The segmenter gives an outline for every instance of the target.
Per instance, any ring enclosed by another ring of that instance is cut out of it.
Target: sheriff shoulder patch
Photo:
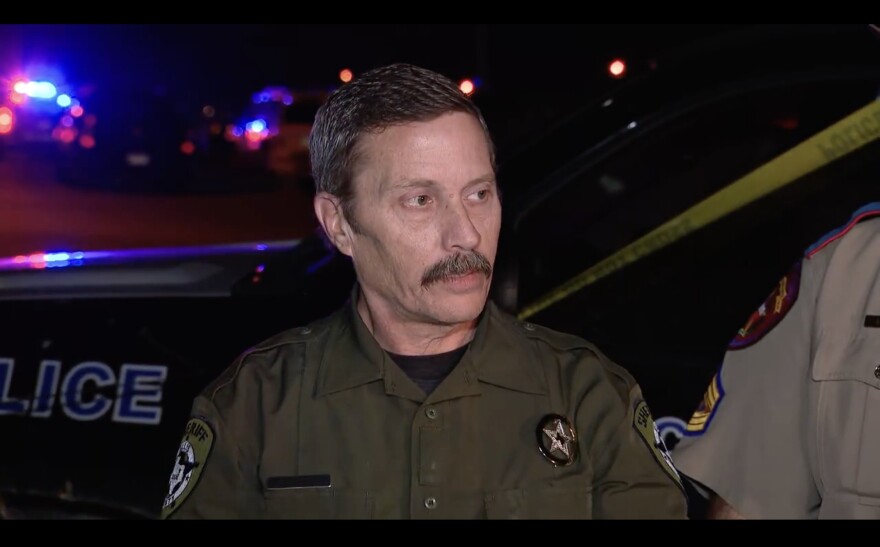
[[[779,281],[777,285],[761,306],[751,315],[744,327],[740,329],[728,346],[728,350],[737,350],[745,348],[754,344],[760,340],[777,325],[778,325],[794,305],[798,297],[800,281],[802,261],[798,260],[790,272]]]
[[[654,421],[647,404],[644,400],[640,400],[635,403],[633,419],[633,426],[652,453],[657,462],[682,490],[684,490],[681,478],[674,464],[667,448]]]
[[[202,472],[214,441],[214,432],[208,423],[200,418],[191,418],[187,423],[182,441],[177,453],[169,481],[169,487],[162,508],[161,519],[169,517],[181,505],[194,489]]]
[[[713,377],[706,391],[702,400],[687,424],[685,429],[684,434],[688,436],[696,436],[702,434],[708,427],[715,414],[718,404],[725,394],[721,380],[721,374],[720,369]]]

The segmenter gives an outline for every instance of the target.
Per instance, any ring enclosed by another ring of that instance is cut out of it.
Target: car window
[[[566,186],[538,208],[527,213],[520,221],[518,237],[524,263],[522,301],[536,298],[542,287],[563,281],[770,160],[871,101],[877,96],[880,79],[848,79],[838,81],[822,81],[791,85],[782,84],[773,88],[715,98],[708,104],[661,124],[640,129],[633,143],[590,165],[587,161],[565,167]],[[847,170],[854,158],[846,157],[828,167],[824,176],[842,190],[859,182],[845,182]],[[866,188],[860,188],[867,199]]]

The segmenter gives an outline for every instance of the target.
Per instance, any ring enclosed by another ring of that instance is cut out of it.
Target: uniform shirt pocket
[[[880,388],[870,388],[866,396],[861,439],[859,450],[858,468],[856,478],[856,484],[859,495],[859,502],[866,505],[880,506]]]
[[[826,488],[833,487],[856,493],[861,504],[880,506],[880,466],[877,461],[880,454],[880,333],[836,342],[823,341],[816,355],[812,372],[813,380],[820,382],[818,433],[821,469]]]

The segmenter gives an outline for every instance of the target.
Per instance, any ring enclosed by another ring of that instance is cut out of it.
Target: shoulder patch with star
[[[800,285],[802,261],[800,260],[795,263],[790,272],[779,281],[771,293],[759,308],[751,315],[746,323],[737,333],[728,346],[728,350],[739,350],[755,344],[780,323],[797,301]]]
[[[195,488],[211,450],[214,440],[214,433],[211,427],[204,419],[193,417],[188,421],[183,438],[177,452],[160,518],[166,519],[182,504]]]

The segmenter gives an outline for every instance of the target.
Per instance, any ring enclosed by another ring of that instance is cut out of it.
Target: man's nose
[[[452,251],[459,250],[471,250],[476,249],[480,242],[481,236],[472,220],[468,210],[463,203],[451,203],[444,208],[443,229],[444,247],[448,250]]]

